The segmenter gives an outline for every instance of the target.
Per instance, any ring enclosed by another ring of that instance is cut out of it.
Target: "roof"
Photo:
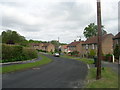
[[[98,38],[99,37],[96,36],[92,37],[86,40],[83,44],[97,44],[98,42]],[[102,40],[103,40],[108,37],[110,36],[114,37],[113,36],[112,34],[106,34],[102,36]]]
[[[43,43],[43,47],[46,47],[50,45],[52,43]]]
[[[120,39],[120,32],[115,36],[114,35],[113,39]]]
[[[62,45],[62,48],[67,49],[67,46],[69,45]]]
[[[81,43],[81,44],[85,41],[76,41],[74,42],[73,42],[67,45],[69,46],[67,47],[72,46],[76,46],[76,45]]]

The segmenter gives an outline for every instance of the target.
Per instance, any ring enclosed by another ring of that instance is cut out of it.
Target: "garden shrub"
[[[18,45],[9,45],[3,44],[2,47],[2,62],[9,62],[18,61],[32,59],[37,57],[37,51],[33,49],[25,47],[23,48],[22,46]]]
[[[119,45],[116,45],[114,51],[114,55],[116,59],[119,59],[120,54],[120,50]]]
[[[96,54],[96,51],[92,49],[91,48],[89,55],[89,57],[93,58]]]
[[[78,51],[74,51],[70,53],[72,54],[70,55],[74,56],[78,56],[79,52]]]
[[[37,51],[35,49],[29,48],[23,48],[23,53],[22,54],[24,55],[22,55],[25,60],[32,59],[37,57]]]
[[[106,54],[105,56],[105,60],[108,61],[112,61],[111,58],[112,58],[112,54]]]

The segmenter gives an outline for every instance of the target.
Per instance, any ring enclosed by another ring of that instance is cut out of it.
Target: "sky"
[[[35,40],[48,41],[54,40],[58,40],[58,36],[61,43],[69,43],[75,40],[77,40],[81,37],[82,40],[85,40],[85,38],[83,34],[84,28],[90,24],[90,23],[94,23],[97,24],[97,9],[96,0],[1,0],[0,3],[0,32],[4,31],[8,29],[16,31],[21,35],[26,37],[27,40],[31,39]],[[119,0],[101,0],[101,11],[102,21],[102,25],[104,25],[105,29],[108,33],[113,33],[111,34],[116,35],[118,32],[118,4]]]

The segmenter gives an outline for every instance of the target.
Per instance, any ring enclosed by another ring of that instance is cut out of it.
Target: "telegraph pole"
[[[102,42],[101,44],[102,40],[102,36],[101,25],[101,0],[97,0],[97,21],[98,29],[97,27],[98,31],[98,53],[97,54],[98,58],[97,63],[97,73],[96,78],[97,80],[101,78],[101,67],[102,53]]]

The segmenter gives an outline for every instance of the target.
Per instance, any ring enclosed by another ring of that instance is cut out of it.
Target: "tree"
[[[119,59],[120,54],[120,50],[119,45],[116,45],[114,51],[114,55],[116,59]]]
[[[59,50],[60,43],[58,41],[54,40],[51,41],[51,42],[55,47],[55,48],[58,52]]]
[[[27,40],[24,38],[26,37],[22,36],[15,31],[9,30],[5,31],[3,31],[2,34],[2,43],[11,44],[19,43]]]
[[[91,23],[86,27],[85,28],[83,33],[86,38],[91,38],[89,37],[97,36],[98,32],[97,27],[98,26],[93,23]],[[106,34],[108,33],[104,30],[104,26],[102,24],[102,35]]]

